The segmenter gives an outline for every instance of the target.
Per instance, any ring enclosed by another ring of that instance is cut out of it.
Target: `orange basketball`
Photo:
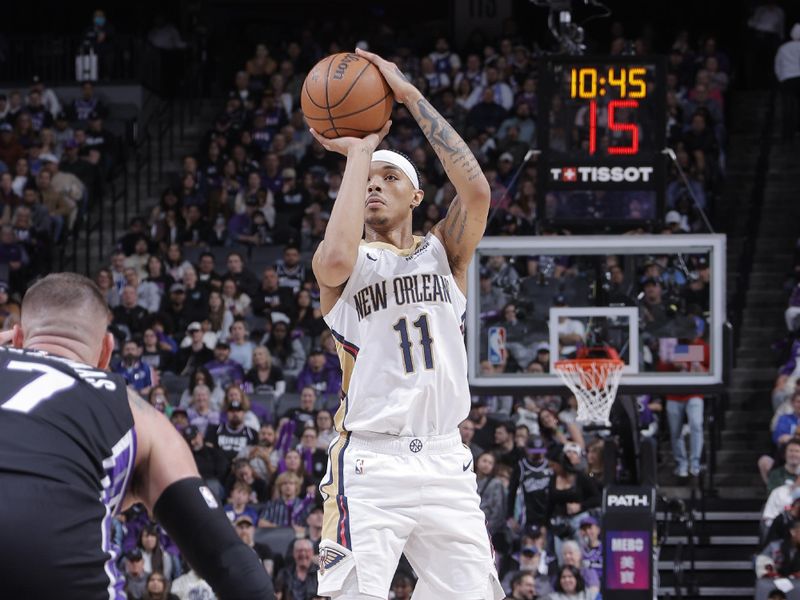
[[[313,67],[306,78],[301,93],[301,108],[308,124],[324,137],[333,138],[348,136],[361,137],[381,129],[390,117],[394,96],[377,67],[367,60],[353,53],[339,53],[324,58]]]

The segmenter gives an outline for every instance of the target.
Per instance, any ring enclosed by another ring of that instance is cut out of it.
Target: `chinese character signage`
[[[651,539],[652,533],[645,531],[607,531],[605,535],[606,557],[605,573],[607,590],[644,590],[649,589],[651,575],[650,570]]]

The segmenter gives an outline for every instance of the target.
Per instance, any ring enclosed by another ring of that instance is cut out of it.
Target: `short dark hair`
[[[511,587],[513,592],[514,587],[515,587],[521,583],[523,578],[527,576],[533,577],[535,582],[535,577],[533,573],[529,571],[520,571],[513,577],[511,581]],[[558,581],[557,584],[558,586]]]
[[[86,320],[90,320],[99,312],[107,319],[110,314],[110,310],[103,294],[95,283],[86,276],[69,272],[49,274],[32,285],[23,298],[22,309],[23,316],[28,311],[35,313],[52,311],[57,309],[71,316],[74,315]]]
[[[800,437],[793,437],[787,441],[785,446],[784,449],[788,447],[790,445],[795,445],[800,446]]]

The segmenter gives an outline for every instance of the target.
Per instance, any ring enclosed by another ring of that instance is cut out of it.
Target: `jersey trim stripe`
[[[330,330],[336,341],[340,343],[345,351],[349,353],[353,358],[357,358],[357,356],[360,350],[358,346],[348,341],[340,334],[331,328]]]
[[[344,484],[344,456],[350,440],[350,433],[345,433],[345,441],[339,454],[338,459],[338,501],[340,508],[339,520],[337,529],[338,533],[338,542],[342,545],[349,549],[351,548],[349,520],[349,513]],[[345,402],[347,401],[345,396]]]

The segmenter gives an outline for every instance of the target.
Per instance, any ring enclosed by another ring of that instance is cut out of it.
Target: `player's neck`
[[[88,348],[75,341],[76,347],[71,344],[65,344],[62,339],[57,342],[47,336],[33,336],[25,340],[23,347],[29,350],[43,351],[63,358],[87,364],[93,364],[91,360],[87,359]]]
[[[368,226],[365,229],[365,240],[367,243],[378,242],[389,244],[401,249],[407,249],[412,247],[414,243],[414,237],[410,228],[395,229],[391,229],[383,231],[377,231]]]

